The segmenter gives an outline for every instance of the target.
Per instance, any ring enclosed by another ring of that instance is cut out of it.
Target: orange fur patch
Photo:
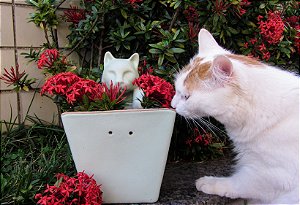
[[[199,79],[203,80],[207,78],[209,74],[209,71],[211,66],[211,62],[207,62],[203,63],[200,62],[204,59],[198,58],[196,58],[188,65],[187,66],[190,71],[185,80],[184,81],[184,85],[186,86],[187,90],[191,90],[195,88],[198,85]]]
[[[262,63],[250,57],[249,57],[242,55],[229,54],[227,55],[226,56],[232,59],[238,60],[239,61],[243,63],[249,65],[260,66],[264,65]]]

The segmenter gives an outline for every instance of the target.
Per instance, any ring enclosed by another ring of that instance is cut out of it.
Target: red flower
[[[119,83],[117,85],[113,85],[113,84],[112,80],[109,87],[104,83],[102,83],[102,88],[103,94],[106,94],[110,101],[111,102],[115,102],[115,104],[118,104],[125,100],[126,96],[125,97],[126,87],[124,89],[122,88],[121,87]]]
[[[126,96],[125,95],[126,89],[121,88],[119,84],[115,85],[111,82],[109,87],[104,83],[98,83],[92,80],[88,79],[81,78],[75,74],[70,72],[65,72],[53,76],[46,81],[41,90],[41,95],[46,93],[53,96],[54,95],[60,96],[68,106],[67,110],[75,106],[85,105],[85,98],[90,102],[94,102],[98,101],[102,102],[103,107],[96,107],[95,109],[105,110],[119,108],[116,106],[122,106],[121,102],[125,100]]]
[[[80,78],[78,81],[73,83],[68,89],[66,94],[67,100],[67,101],[69,104],[73,104],[76,102],[82,102],[83,98],[83,96],[87,96],[91,101],[95,101],[97,99],[101,99],[102,97],[103,89],[101,89],[101,85],[92,80]]]
[[[38,68],[40,69],[45,68],[51,68],[56,60],[59,58],[59,52],[55,49],[48,49],[44,51],[40,56],[40,58],[37,63],[38,64]]]
[[[244,48],[248,48],[249,44],[248,42],[245,42],[243,45]]]
[[[247,0],[243,0],[238,4],[241,6],[248,6],[252,3]]]
[[[135,8],[137,7],[136,3],[139,3],[144,1],[142,0],[125,0],[127,3],[131,4],[132,7]]]
[[[190,148],[192,145],[193,140],[192,139],[188,139],[185,141],[185,145],[186,143]]]
[[[253,38],[249,40],[252,45],[254,45],[258,40],[255,38]]]
[[[266,60],[267,62],[270,58],[270,52],[266,50],[267,51],[262,52],[263,56],[262,58]]]
[[[260,32],[263,38],[270,44],[276,44],[281,41],[283,35],[284,27],[284,23],[282,19],[278,13],[274,12],[269,12],[268,15],[268,19],[265,21],[260,20],[258,23],[259,25]]]
[[[64,15],[65,19],[66,22],[70,22],[75,24],[77,25],[81,20],[85,19],[86,13],[87,12],[83,9],[80,9],[76,6],[72,6],[71,4],[70,9],[64,11]]]
[[[264,18],[264,17],[260,15],[257,16],[257,21],[262,21],[260,20]]]
[[[80,77],[79,77],[75,74],[71,72],[63,72],[65,73],[60,73],[51,77],[46,81],[42,87],[41,91],[41,95],[47,93],[51,95],[58,95],[65,96],[67,93],[67,91],[71,85],[80,80]]]
[[[15,70],[12,66],[10,69],[10,71],[8,71],[5,67],[4,69],[4,73],[1,77],[0,75],[0,79],[4,81],[6,84],[11,85],[19,82],[25,74],[25,71],[24,71],[21,73],[19,73],[19,66],[17,65]]]
[[[138,69],[139,75],[147,74],[151,74],[155,71],[154,70],[153,66],[149,65],[146,60],[144,60],[142,65],[138,67]]]
[[[242,8],[239,8],[238,12],[239,10],[239,15],[241,16],[246,13],[246,10]]]
[[[175,93],[173,86],[170,83],[163,79],[157,76],[155,76],[148,74],[144,74],[138,78],[133,81],[133,84],[137,86],[141,89],[142,89],[145,94],[145,98],[146,97],[158,103],[163,107],[168,108],[170,107],[171,101]]]
[[[291,27],[295,28],[298,24],[299,26],[300,17],[298,16],[290,16],[292,17],[288,17],[286,18],[286,22],[288,22],[291,26]]]
[[[261,52],[262,51],[266,50],[266,47],[264,43],[262,43],[262,44],[258,46],[258,48]]]
[[[200,135],[196,136],[197,137],[193,140],[197,143],[199,143],[203,141],[203,136],[199,134]]]
[[[62,174],[56,174],[57,180],[57,186],[51,186],[47,184],[45,189],[43,193],[36,194],[34,198],[38,200],[37,204],[46,205],[51,204],[55,205],[62,204],[70,205],[74,204],[83,205],[102,205],[102,193],[100,189],[100,185],[97,185],[96,181],[93,178],[93,176],[89,176],[83,172],[79,172],[75,177],[70,177],[66,175]]]

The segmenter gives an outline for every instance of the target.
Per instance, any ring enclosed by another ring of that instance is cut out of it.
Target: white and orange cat
[[[200,178],[196,181],[196,188],[201,192],[234,198],[248,198],[250,203],[279,204],[299,204],[299,77],[293,74],[265,64],[242,55],[236,55],[220,47],[210,33],[202,28],[198,35],[199,47],[199,52],[177,76],[175,81],[176,93],[172,101],[172,105],[180,115],[190,118],[199,118],[207,116],[211,116],[223,123],[229,136],[233,141],[237,155],[237,162],[234,173],[229,177],[219,177],[207,176]]]

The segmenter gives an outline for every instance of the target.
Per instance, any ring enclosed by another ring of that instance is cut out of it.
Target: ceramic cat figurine
[[[223,123],[229,136],[233,142],[237,153],[235,171],[230,177],[219,177],[207,176],[200,178],[196,181],[196,188],[200,191],[211,194],[233,198],[242,198],[249,199],[249,203],[284,204],[299,204],[299,77],[291,73],[276,68],[242,55],[237,55],[220,47],[209,32],[202,28],[198,36],[199,52],[178,74],[175,81],[176,93],[172,101],[172,105],[180,115],[190,118],[200,118],[206,116],[211,116]]]
[[[106,52],[104,58],[104,70],[102,76],[102,80],[100,81],[104,82],[109,85],[111,81],[115,84],[119,83],[122,87],[126,87],[127,93],[127,104],[126,108],[142,108],[141,104],[142,94],[143,92],[132,84],[133,80],[139,77],[138,70],[139,58],[139,54],[135,53],[128,59],[124,59],[114,58],[114,57],[110,52]]]

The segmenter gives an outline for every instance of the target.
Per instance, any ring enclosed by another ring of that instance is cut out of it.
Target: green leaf
[[[160,44],[150,44],[148,45],[154,48],[156,48],[162,50],[165,48]]]
[[[174,56],[166,56],[166,59],[171,62],[173,63],[177,63],[177,62]]]
[[[180,32],[180,30],[177,30],[174,35],[173,38],[173,40],[175,40],[179,34]]]
[[[213,17],[213,24],[215,27],[218,23],[219,17],[216,13]]]
[[[28,92],[29,90],[28,86],[24,85],[23,88],[24,91]]]
[[[171,48],[170,50],[174,53],[181,53],[185,52],[185,50],[180,48]]]
[[[161,66],[163,63],[164,59],[164,55],[162,53],[160,56],[159,54],[158,65],[159,66]]]
[[[228,27],[228,30],[233,34],[238,34],[239,32],[235,29],[231,27]]]
[[[174,6],[174,9],[176,9],[180,6],[181,2],[182,1],[177,1]]]
[[[240,3],[238,0],[233,0],[231,3],[231,4],[236,5]]]
[[[150,49],[149,48],[149,52],[153,54],[158,54],[162,53],[162,51],[154,48]]]
[[[266,5],[264,4],[266,3],[261,3],[263,4],[260,4],[259,8],[262,9],[264,9]]]
[[[128,17],[127,12],[125,10],[121,9],[121,13],[124,18],[127,19]]]

